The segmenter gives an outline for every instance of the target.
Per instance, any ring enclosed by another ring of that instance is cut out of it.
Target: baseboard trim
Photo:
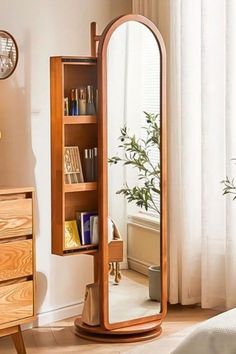
[[[79,315],[82,313],[83,305],[84,301],[81,301],[81,302],[73,304],[67,306],[54,309],[40,313],[37,316],[37,320],[35,320],[33,324],[30,324],[22,325],[22,330],[25,330],[34,327],[38,327],[46,325],[50,323]]]
[[[128,265],[129,269],[135,270],[136,271],[142,274],[147,275],[148,275],[148,268],[153,264],[149,264],[145,262],[139,260],[131,257],[128,257]]]

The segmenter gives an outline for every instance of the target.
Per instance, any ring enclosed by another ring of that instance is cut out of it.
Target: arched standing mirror
[[[127,15],[116,20],[107,27],[100,39],[98,59],[100,80],[99,93],[99,169],[100,173],[99,196],[101,200],[99,213],[100,217],[101,253],[101,294],[100,298],[101,322],[106,330],[113,330],[133,326],[133,333],[144,330],[160,332],[160,324],[166,312],[167,297],[166,292],[166,188],[166,146],[165,79],[165,50],[161,35],[152,22],[140,15]],[[120,237],[117,244],[110,242],[115,238]],[[119,247],[123,247],[123,253]]]

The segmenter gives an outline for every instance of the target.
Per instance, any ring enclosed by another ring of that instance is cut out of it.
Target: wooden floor
[[[23,335],[27,351],[27,354],[70,354],[75,353],[88,354],[98,354],[102,353],[107,354],[121,354],[137,345],[143,344],[145,342],[128,344],[107,344],[91,342],[81,339],[74,334],[73,329],[73,323],[74,319],[72,318],[65,320],[56,322],[46,326],[29,330],[23,332]],[[200,308],[193,306],[187,306],[173,305],[169,307],[168,314],[163,324],[163,332],[159,339],[207,319],[217,314],[217,312],[213,310],[201,310]],[[0,354],[16,354],[16,353],[10,338],[6,337],[0,339]]]

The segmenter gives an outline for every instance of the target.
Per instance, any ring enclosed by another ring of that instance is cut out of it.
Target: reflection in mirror
[[[133,21],[128,21],[120,26],[114,31],[108,44],[107,57],[107,91],[108,113],[108,178],[109,216],[114,223],[112,232],[110,232],[109,243],[110,266],[109,271],[109,323],[121,322],[158,314],[160,310],[161,289],[160,246],[160,131],[160,53],[158,44],[152,32],[143,24]],[[111,241],[112,238],[118,238],[118,241]],[[123,243],[123,255],[120,253]]]

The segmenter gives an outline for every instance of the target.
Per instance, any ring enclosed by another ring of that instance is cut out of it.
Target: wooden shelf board
[[[64,120],[63,118],[64,124],[95,124],[97,123],[97,119],[96,115],[80,115],[76,116],[64,116]]]
[[[85,182],[83,183],[65,184],[64,185],[64,191],[65,193],[74,192],[92,191],[97,190],[97,182]]]
[[[90,254],[92,255],[97,253],[98,251],[98,246],[96,245],[84,245],[80,247],[81,248],[67,250],[63,250],[63,256],[67,256],[77,254]]]

